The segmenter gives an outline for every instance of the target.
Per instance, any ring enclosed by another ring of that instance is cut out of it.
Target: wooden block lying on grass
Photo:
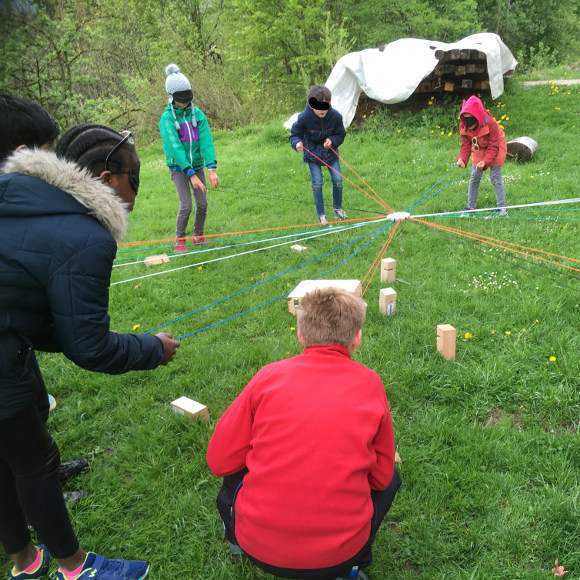
[[[456,338],[456,332],[455,328],[448,324],[437,325],[437,349],[442,355],[442,356],[448,360],[455,360]]]
[[[362,289],[362,283],[358,280],[302,280],[293,291],[288,294],[288,308],[290,313],[296,315],[296,312],[299,307],[301,298],[303,298],[307,292],[320,288],[333,287],[337,287],[360,296]]]
[[[209,418],[209,412],[206,406],[187,397],[183,396],[172,402],[171,405],[175,413],[181,414],[193,420],[202,419],[208,422]]]
[[[162,255],[157,255],[146,257],[144,261],[146,266],[151,267],[149,266],[158,265],[169,262],[169,257],[165,254],[160,254]]]
[[[290,246],[290,249],[296,252],[303,253],[304,253],[307,251],[307,247],[299,245],[300,244],[297,244]]]
[[[379,304],[379,308],[381,313],[385,315],[391,315],[395,314],[396,306],[396,291],[392,288],[380,289]]]

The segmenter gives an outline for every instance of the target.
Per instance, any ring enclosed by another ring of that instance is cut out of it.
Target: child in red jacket
[[[507,150],[505,134],[497,122],[484,107],[480,99],[472,95],[467,101],[463,101],[460,117],[461,150],[457,162],[458,167],[465,168],[471,154],[473,154],[472,169],[469,186],[467,207],[460,217],[469,217],[476,206],[480,183],[484,171],[490,167],[490,178],[495,190],[497,210],[493,211],[495,215],[507,216],[505,189],[502,177],[501,168],[505,161]]]
[[[395,445],[389,406],[382,381],[375,372],[352,360],[352,352],[359,347],[366,306],[362,298],[338,288],[329,287],[308,292],[298,308],[298,338],[305,347],[303,354],[270,364],[260,370],[219,420],[208,447],[207,461],[213,473],[224,478],[217,502],[233,555],[244,554],[262,569],[278,577],[325,580],[339,577],[368,578],[357,566],[368,566],[372,560],[371,548],[376,533],[402,481],[394,467]]]

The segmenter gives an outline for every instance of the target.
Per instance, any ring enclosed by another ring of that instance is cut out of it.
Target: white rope
[[[571,199],[554,201],[549,201],[526,204],[508,206],[504,209],[513,209],[540,206],[554,205],[574,203],[580,202],[580,198],[575,198]],[[493,208],[485,208],[481,209],[468,210],[466,209],[458,211],[429,214],[411,215],[411,219],[414,218],[435,217],[440,216],[450,216],[467,212],[471,213],[482,212],[489,212]]]
[[[386,221],[387,218],[362,222],[348,226],[340,227],[326,228],[311,236],[299,238],[294,238],[288,241],[279,244],[275,244],[271,246],[259,248],[239,253],[221,257],[167,270],[157,272],[125,280],[115,282],[110,284],[110,286],[137,281],[156,276],[186,269],[188,268],[197,267],[207,264],[222,261],[231,258],[237,257],[271,249],[294,243],[296,239],[305,240],[329,235],[347,230],[361,227],[379,222]],[[188,255],[192,252],[181,254]]]

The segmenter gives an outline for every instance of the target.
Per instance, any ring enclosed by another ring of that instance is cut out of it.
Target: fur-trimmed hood
[[[93,216],[117,240],[124,238],[127,228],[128,207],[117,195],[113,188],[102,183],[98,178],[94,178],[88,171],[71,162],[58,157],[53,152],[37,149],[21,149],[10,156],[2,168],[4,174],[14,173],[37,178],[64,192],[82,206],[82,208],[55,192],[54,199],[46,199],[46,189],[27,188],[26,196],[15,194],[0,196],[0,215],[36,215],[48,212],[52,214],[59,213],[83,213]]]

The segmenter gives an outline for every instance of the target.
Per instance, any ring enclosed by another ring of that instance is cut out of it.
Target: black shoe
[[[69,510],[75,507],[80,500],[84,497],[89,496],[88,492],[81,490],[70,492],[64,492],[63,495],[66,505]]]
[[[81,458],[83,459],[79,459],[67,462],[61,462],[59,469],[59,474],[60,482],[62,483],[66,481],[72,477],[77,475],[81,472],[88,467],[89,463],[87,459]]]

